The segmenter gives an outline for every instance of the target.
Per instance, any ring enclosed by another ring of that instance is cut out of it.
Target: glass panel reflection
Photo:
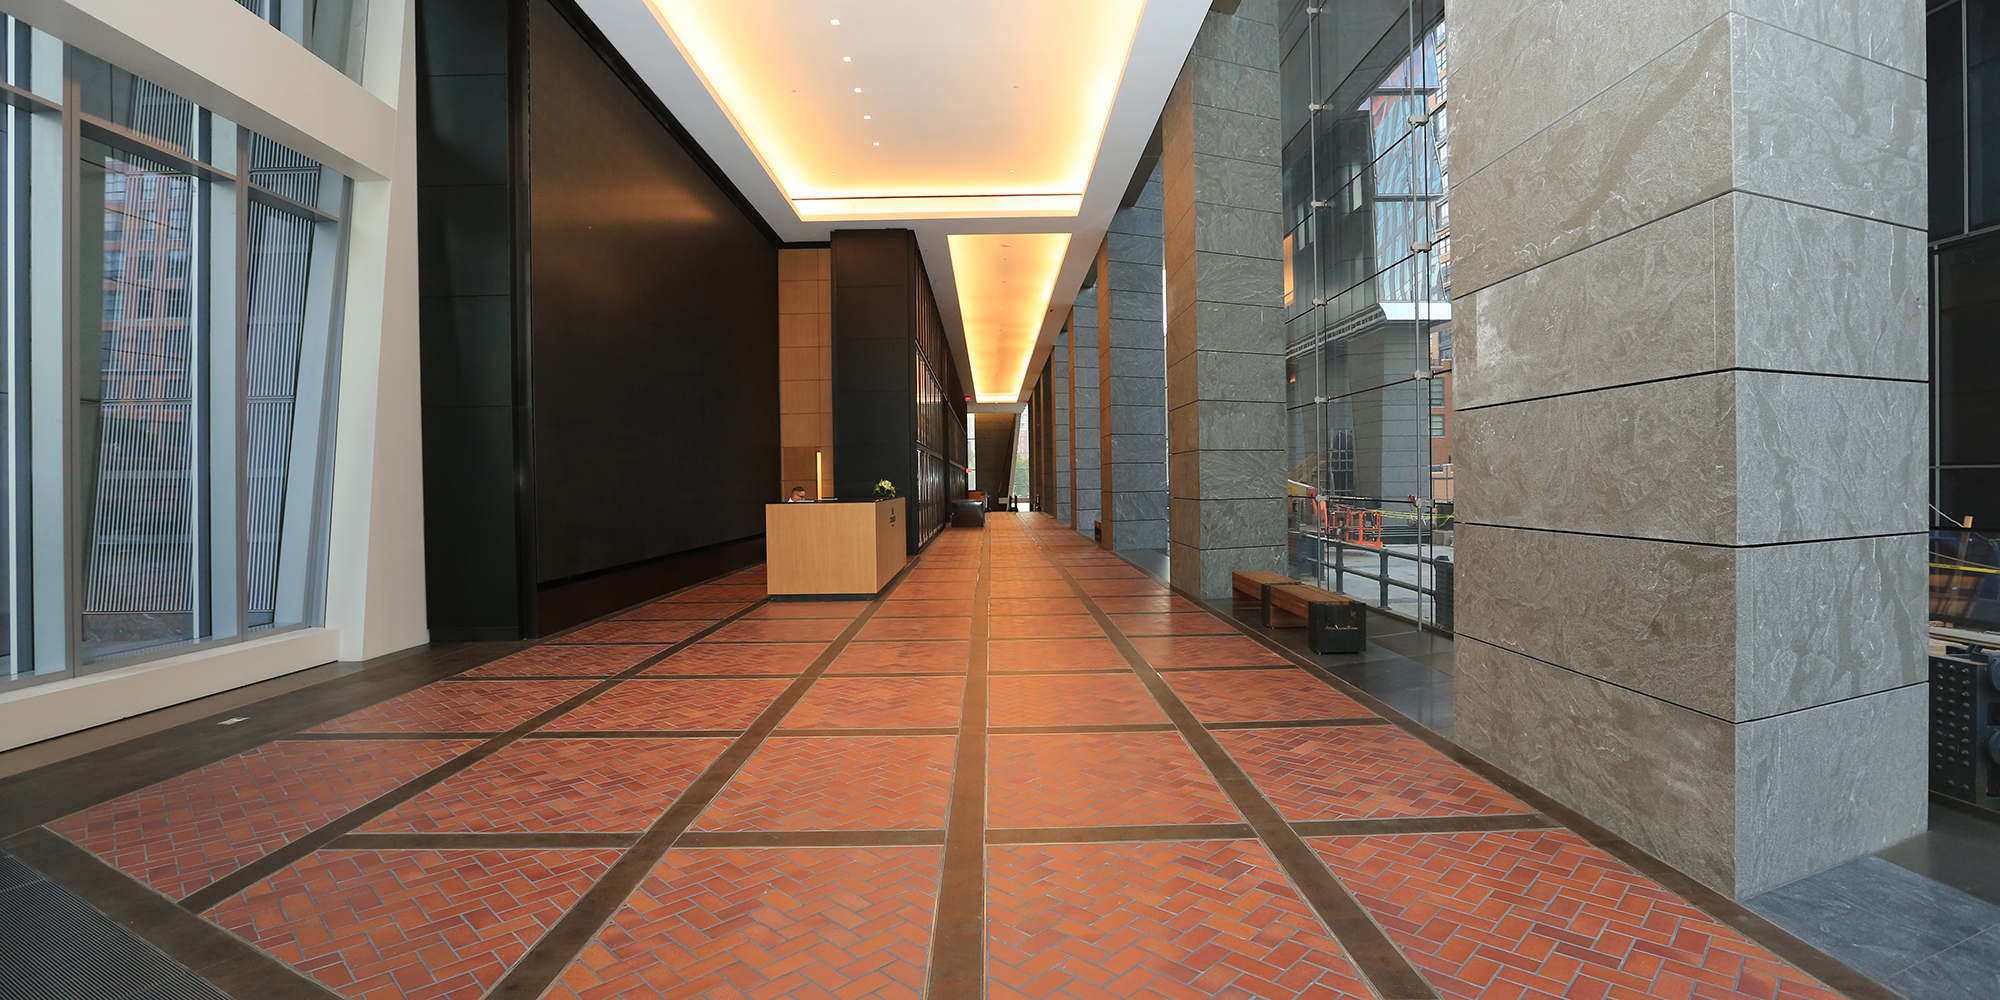
[[[101,287],[101,338],[80,344],[85,543],[82,639],[86,660],[195,639],[209,634],[201,484],[205,459],[201,447],[195,296],[191,295],[198,181],[183,172],[86,142],[85,186],[102,221],[101,251],[96,255]]]

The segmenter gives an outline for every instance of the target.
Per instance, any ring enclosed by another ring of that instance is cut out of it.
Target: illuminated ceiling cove
[[[1208,0],[1016,0],[1003,4],[944,0],[578,0],[642,78],[784,241],[824,241],[837,229],[906,228],[914,231],[955,351],[980,402],[1016,402],[1058,330],[1067,305],[1081,284],[1209,6]]]
[[[1035,341],[1022,333],[1039,329],[1071,238],[1067,233],[992,235],[953,234],[948,240],[978,402],[1009,402],[1018,397]]]

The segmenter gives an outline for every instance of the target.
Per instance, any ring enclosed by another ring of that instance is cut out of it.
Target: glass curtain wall
[[[4,19],[8,107],[5,215],[7,308],[4,492],[7,650],[0,682],[57,677],[98,664],[123,664],[205,643],[237,641],[263,630],[317,624],[339,264],[346,178],[156,85],[10,19]],[[78,230],[64,251],[65,215]]]
[[[1929,4],[1929,99],[1933,341],[1931,617],[1950,626],[2000,632],[2000,425],[1993,416],[2000,411],[2000,3],[1951,1]]]
[[[368,0],[235,0],[241,5],[352,79],[360,80],[368,5]]]
[[[1288,536],[1292,575],[1407,616],[1448,627],[1453,486],[1447,115],[1447,40],[1441,0],[1334,0],[1319,7],[1292,4],[1283,30],[1284,200],[1288,230],[1284,241],[1290,481]]]

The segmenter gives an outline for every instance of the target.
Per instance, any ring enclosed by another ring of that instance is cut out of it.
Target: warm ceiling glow
[[[1004,8],[924,0],[876,0],[841,28],[804,16],[794,0],[646,0],[780,189],[806,220],[1075,215],[1091,172],[1146,0],[1017,0]],[[864,135],[854,123],[863,110],[898,123],[891,134]],[[874,153],[874,140],[893,145],[895,156]],[[961,214],[946,199],[965,199]]]
[[[1076,214],[1081,202],[1081,195],[1033,196],[1019,196],[802,199],[792,202],[802,221],[849,221],[853,220],[946,218],[955,219],[1069,216]]]
[[[981,402],[1012,402],[1019,396],[1070,238],[1068,233],[1001,235],[950,235],[948,241],[976,397]]]

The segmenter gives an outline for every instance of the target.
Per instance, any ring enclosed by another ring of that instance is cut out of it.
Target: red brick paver
[[[1199,997],[1357,999],[1374,996],[1263,847],[1254,841],[1171,843],[1002,846],[989,848],[988,921],[990,996],[995,1000],[1060,997],[1189,1000]]]
[[[705,643],[691,645],[643,672],[643,676],[667,676],[680,674],[711,675],[737,674],[794,676],[803,672],[826,647],[821,643],[779,643],[765,644]]]
[[[996,672],[1130,670],[1130,665],[1112,642],[1100,636],[1096,638],[994,640],[989,643],[989,669]]]
[[[1293,821],[1380,817],[1489,815],[1531,812],[1523,804],[1401,730],[1384,725],[1321,728],[1261,729],[1216,732],[1215,736],[1286,818]]]
[[[964,673],[967,668],[970,644],[965,641],[853,642],[840,654],[829,668],[829,673]]]
[[[946,728],[958,725],[964,693],[964,680],[957,677],[828,677],[820,678],[779,725],[785,729],[879,729]]]
[[[544,645],[528,649],[459,675],[465,677],[603,676],[617,674],[668,648],[664,645],[619,645],[585,646]]]
[[[1133,644],[1157,670],[1172,670],[1178,668],[1225,666],[1290,666],[1288,661],[1243,635],[1176,636],[1134,638]]]
[[[265,745],[56,821],[51,829],[176,901],[478,745],[475,740],[398,741],[280,741]]]
[[[1566,830],[1537,831],[1476,834],[1444,834],[1310,840],[1312,847],[1443,996],[1455,1000],[1501,997],[1648,998],[1669,997],[1709,1000],[1835,1000],[1839,996]]]
[[[688,638],[707,627],[710,622],[701,620],[609,620],[554,638],[550,642],[562,644],[619,643],[642,643],[671,644]]]
[[[549,1000],[653,1000],[689,997],[774,997],[915,1000],[923,994],[941,849],[933,847],[673,850],[546,994]]]
[[[766,742],[705,811],[695,827],[700,830],[842,830],[939,829],[944,826],[954,740],[948,737],[778,737]]]
[[[1126,826],[1241,822],[1240,816],[1178,732],[996,735],[989,742],[988,827],[999,828]]]
[[[789,685],[785,679],[651,679],[627,681],[544,726],[552,731],[620,731],[731,730],[745,727]]]
[[[510,745],[364,826],[363,832],[590,832],[639,831],[648,828],[729,744],[727,739],[525,739]]]
[[[483,996],[533,943],[612,865],[616,850],[516,850],[320,851],[220,905],[210,915],[217,923],[347,997],[357,1000],[471,1000]]]
[[[996,727],[1163,724],[1168,719],[1137,677],[1129,673],[1121,675],[1083,675],[993,676],[989,681],[989,724]]]
[[[586,680],[491,681],[442,681],[312,728],[311,732],[391,733],[396,732],[497,732],[507,730],[589,688],[594,682]]]
[[[1172,672],[1163,675],[1169,684],[1200,720],[1206,723],[1371,718],[1376,715],[1300,669],[1275,670]]]

